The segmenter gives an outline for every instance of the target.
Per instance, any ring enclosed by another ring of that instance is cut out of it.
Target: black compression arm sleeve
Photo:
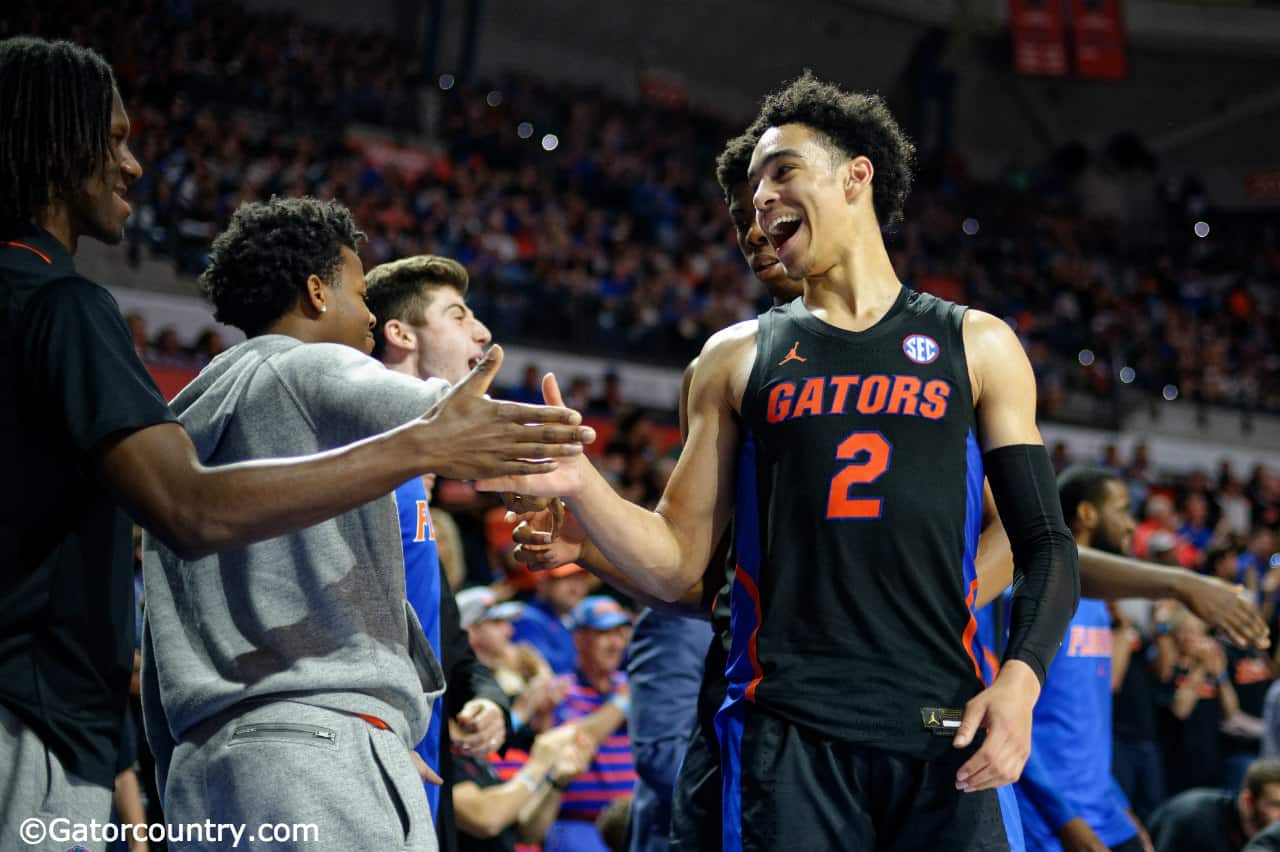
[[[985,469],[999,513],[1011,543],[1014,562],[1014,581],[1006,661],[1017,659],[1031,666],[1042,684],[1050,665],[1080,600],[1077,546],[1063,518],[1056,482],[1049,456],[1043,445],[1013,445],[991,450],[984,455]]]

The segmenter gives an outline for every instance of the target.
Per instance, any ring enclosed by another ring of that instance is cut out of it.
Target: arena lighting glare
[[[550,152],[556,150],[559,144],[558,137],[554,134],[544,134],[541,141],[541,145],[544,151]]]
[[[1128,384],[1133,382],[1136,376],[1135,370],[1132,367],[1126,366],[1120,370],[1119,375],[1120,381],[1123,383]]]
[[[438,80],[438,84],[441,90],[446,91],[452,89],[456,81],[454,75],[447,73],[440,75]]]
[[[980,231],[980,225],[977,219],[970,217],[964,219],[962,223],[962,229],[963,233],[969,236],[974,236]]]
[[[1170,401],[1177,399],[1178,395],[1178,390],[1176,386],[1169,384],[1162,389],[1162,395],[1165,400]]]
[[[1197,237],[1202,239],[1208,236],[1210,232],[1210,226],[1205,221],[1197,221],[1194,225],[1194,232]]]
[[[526,120],[518,124],[516,134],[522,139],[529,139],[533,135],[534,129],[532,124]]]
[[[1079,353],[1078,358],[1080,365],[1087,367],[1092,365],[1095,361],[1095,356],[1091,349],[1082,349]]]
[[[498,107],[503,102],[503,96],[501,92],[496,90],[491,90],[486,97],[486,102],[489,107],[494,108]]]

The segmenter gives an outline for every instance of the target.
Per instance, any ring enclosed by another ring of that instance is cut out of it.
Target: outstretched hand
[[[1242,648],[1253,646],[1264,649],[1270,646],[1269,631],[1255,604],[1245,592],[1242,586],[1229,584],[1215,577],[1204,576],[1188,573],[1186,577],[1187,591],[1181,597],[1188,609],[1212,628],[1222,630],[1232,643]]]
[[[970,700],[965,707],[960,726],[954,738],[953,747],[964,748],[972,743],[979,729],[985,730],[986,736],[982,745],[957,772],[956,787],[965,792],[974,792],[1010,784],[1018,779],[1030,753],[1033,709],[1040,690],[1038,678],[1029,666],[1019,660],[1010,660],[1005,663],[993,684]]]
[[[563,406],[557,390],[557,402],[542,406],[491,400],[487,393],[504,360],[500,346],[492,346],[478,365],[425,415],[422,428],[429,431],[433,472],[455,479],[469,480],[484,477],[524,475],[553,471],[557,468],[556,459],[580,456],[584,446],[595,439],[594,429],[581,425],[581,414]]]
[[[541,497],[549,498],[573,494],[581,484],[579,465],[588,463],[582,458],[577,458],[560,466],[548,459],[526,469],[505,471],[480,479],[475,484],[476,490],[483,491],[509,492],[520,495],[524,498]],[[549,373],[543,377],[542,388],[547,407],[524,406],[542,411],[572,411],[563,407],[563,399],[554,375]],[[579,441],[577,452],[562,452],[561,456],[582,456],[582,445],[591,443],[595,437],[594,430],[584,426],[578,429],[590,436]]]

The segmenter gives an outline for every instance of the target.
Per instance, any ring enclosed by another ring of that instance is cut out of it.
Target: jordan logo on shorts
[[[798,341],[796,341],[785,357],[779,362],[778,366],[782,366],[792,361],[796,361],[802,363],[807,361],[807,359],[798,355]]]

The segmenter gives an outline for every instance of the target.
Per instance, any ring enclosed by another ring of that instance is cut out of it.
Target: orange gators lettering
[[[935,378],[924,385],[923,394],[924,403],[920,407],[919,414],[928,419],[941,419],[945,414],[951,389],[947,382]]]
[[[807,378],[796,401],[791,417],[796,418],[808,415],[820,415],[822,411],[824,384],[824,378]]]
[[[778,382],[768,393],[766,415],[767,422],[772,424],[807,416],[852,414],[851,407],[859,414],[871,416],[884,414],[917,417],[939,420],[945,415],[952,389],[947,381],[937,378],[926,382],[915,375],[841,375],[829,377],[810,377],[802,380]]]
[[[796,388],[795,384],[791,382],[782,382],[773,388],[769,395],[767,415],[766,415],[768,423],[778,423],[790,416],[792,403],[795,396]]]
[[[857,386],[861,379],[860,375],[832,376],[830,382],[835,391],[830,411],[833,414],[844,414],[848,395],[850,389]]]
[[[889,395],[890,383],[889,377],[882,375],[872,375],[866,377],[861,386],[857,404],[858,411],[865,415],[877,414],[884,410]]]
[[[894,379],[886,413],[891,414],[899,414],[913,416],[917,415],[918,399],[922,384],[921,380],[915,376],[903,375],[896,375]]]
[[[422,542],[426,540],[428,533],[431,540],[435,541],[434,531],[431,525],[428,501],[423,500],[416,501],[417,513],[417,519],[416,532],[413,542]]]

